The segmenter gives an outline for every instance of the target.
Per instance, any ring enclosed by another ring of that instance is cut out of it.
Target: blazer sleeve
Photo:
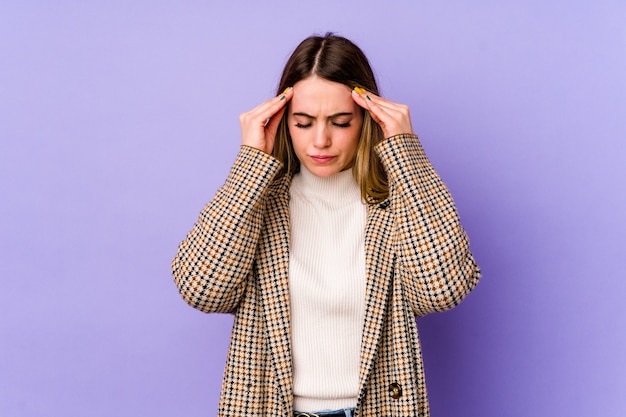
[[[281,166],[280,162],[272,156],[254,148],[242,146],[224,184],[201,212],[197,221],[185,239],[179,246],[177,254],[172,263],[174,280],[184,300],[193,307],[205,312],[215,312],[230,313],[235,311],[251,275],[258,240],[262,229],[265,197],[269,186]]]
[[[376,150],[387,173],[390,191],[390,203],[394,218],[394,243],[398,273],[400,274],[405,294],[415,315],[422,316],[431,312],[447,310],[457,305],[475,286],[480,278],[480,271],[469,249],[469,240],[461,224],[452,198],[447,188],[429,161],[416,135],[403,134],[394,136],[383,141],[377,145]]]

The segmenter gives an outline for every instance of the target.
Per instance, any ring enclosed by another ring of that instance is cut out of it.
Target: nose
[[[330,146],[331,142],[330,134],[325,126],[319,126],[315,134],[313,142],[314,147],[320,149],[326,148]]]

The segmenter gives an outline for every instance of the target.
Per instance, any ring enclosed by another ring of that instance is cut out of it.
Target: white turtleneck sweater
[[[291,308],[294,408],[300,411],[318,411],[356,406],[359,380],[361,335],[364,317],[365,269],[364,235],[367,209],[361,198],[359,188],[349,169],[327,178],[317,177],[301,165],[301,171],[294,176],[290,189],[291,237],[290,241],[289,274]]]

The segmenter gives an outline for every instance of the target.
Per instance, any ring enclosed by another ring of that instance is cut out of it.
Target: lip
[[[335,156],[327,155],[310,155],[310,158],[315,162],[320,164],[324,164],[329,162],[336,158]]]

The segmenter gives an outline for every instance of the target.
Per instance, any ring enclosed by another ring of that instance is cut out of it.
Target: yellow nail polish
[[[362,94],[366,92],[367,91],[363,88],[357,86],[357,87],[354,88],[354,92],[355,90],[358,94]]]
[[[286,98],[285,94],[291,89],[291,87],[287,87],[279,96],[280,96],[280,99],[278,100],[282,101]]]

